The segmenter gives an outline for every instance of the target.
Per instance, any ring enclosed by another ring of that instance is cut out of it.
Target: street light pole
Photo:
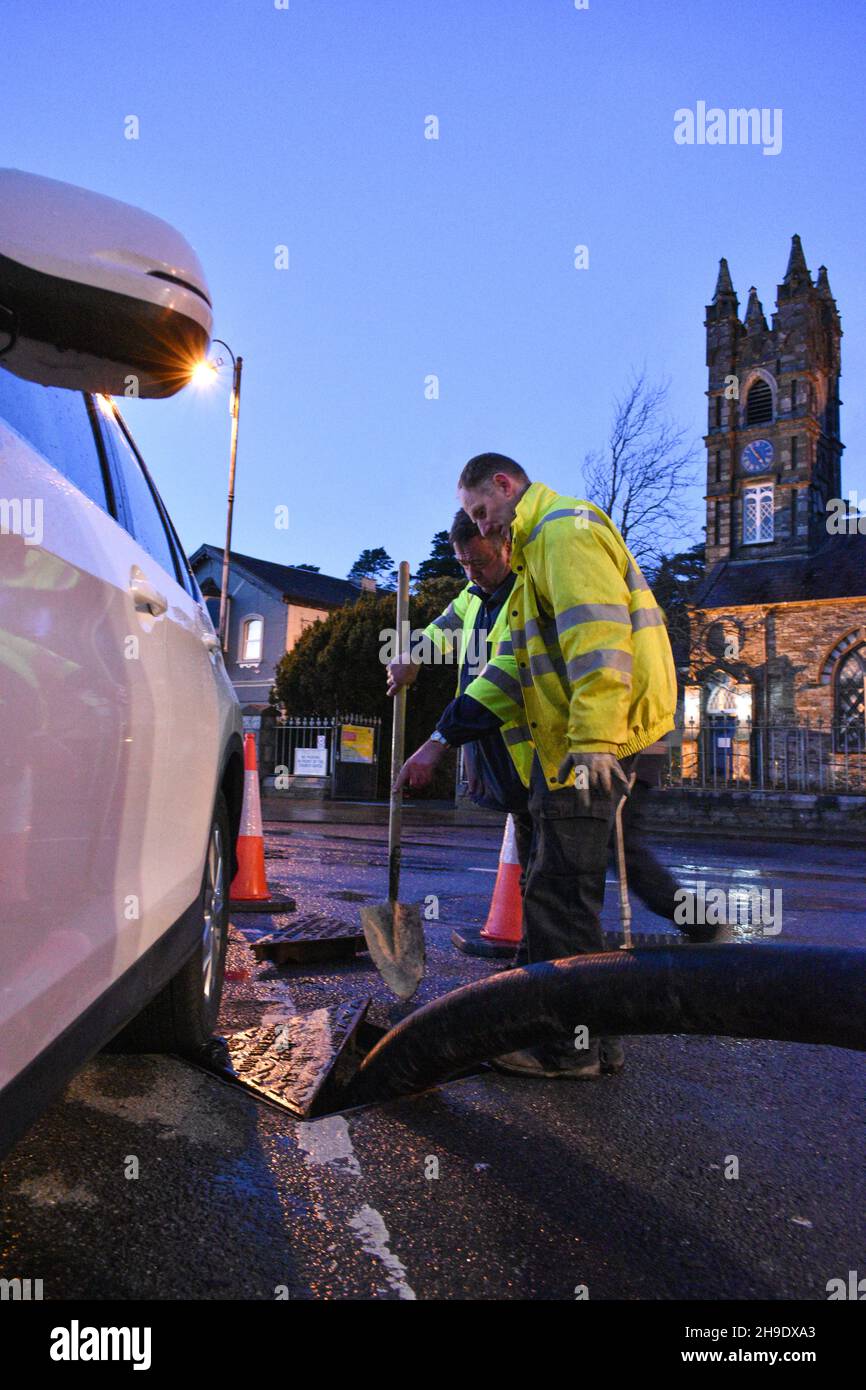
[[[230,573],[230,556],[232,532],[239,416],[241,381],[243,360],[241,356],[235,357],[228,345],[221,339],[212,340],[224,347],[231,357],[233,365],[233,380],[231,400],[231,430],[230,463],[227,506],[226,538],[223,558],[218,631],[221,647],[225,649],[227,641],[228,589]]]

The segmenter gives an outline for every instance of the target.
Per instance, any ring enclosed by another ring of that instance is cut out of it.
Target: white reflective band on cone
[[[244,779],[244,791],[242,813],[239,834],[243,836],[263,836],[262,819],[258,775],[257,771],[253,769],[245,770]]]
[[[517,864],[519,860],[516,848],[516,842],[513,818],[509,813],[506,822],[500,856],[500,863]]]

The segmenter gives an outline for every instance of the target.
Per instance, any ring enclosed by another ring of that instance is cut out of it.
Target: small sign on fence
[[[341,729],[340,752],[340,761],[372,764],[374,760],[374,728],[370,726],[344,724]]]
[[[327,776],[327,760],[328,756],[326,748],[299,748],[295,748],[293,773],[297,776]]]

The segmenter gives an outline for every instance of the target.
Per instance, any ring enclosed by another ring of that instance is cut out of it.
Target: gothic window
[[[746,426],[772,422],[773,416],[773,405],[771,388],[763,378],[758,378],[749,389],[746,406]]]
[[[836,671],[834,686],[834,721],[836,749],[842,752],[863,751],[866,741],[866,706],[864,702],[864,679],[866,675],[866,648],[861,646],[850,652],[840,663]]]
[[[715,427],[720,428],[722,421],[722,398],[717,396],[715,400]]]
[[[743,544],[753,544],[771,542],[774,538],[774,484],[763,484],[743,489]]]
[[[258,616],[250,616],[244,620],[242,631],[241,661],[248,662],[260,662],[262,658],[263,640],[263,619]]]

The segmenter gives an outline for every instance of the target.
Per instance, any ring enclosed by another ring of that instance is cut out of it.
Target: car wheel
[[[152,1001],[123,1029],[110,1046],[112,1051],[176,1053],[194,1056],[200,1052],[212,1035],[217,1022],[222,992],[229,923],[229,899],[231,848],[228,809],[223,795],[219,792],[211,824],[202,887],[198,903],[199,944],[187,962]]]

